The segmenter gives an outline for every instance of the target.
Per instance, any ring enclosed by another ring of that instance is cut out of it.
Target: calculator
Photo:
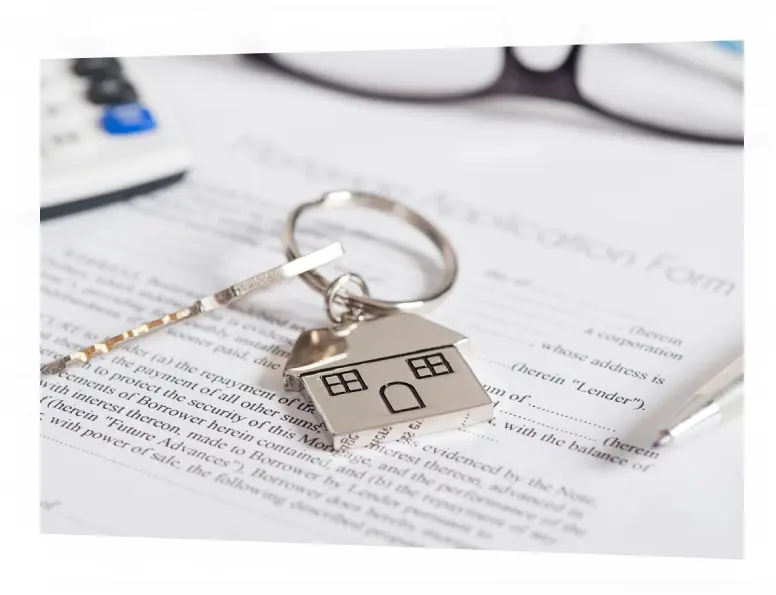
[[[190,155],[183,141],[162,118],[153,101],[142,88],[139,76],[131,71],[125,60],[110,57],[42,61],[40,76],[41,102],[40,150],[41,154],[41,194],[40,215],[41,221],[128,199],[176,183],[184,177],[190,167]]]

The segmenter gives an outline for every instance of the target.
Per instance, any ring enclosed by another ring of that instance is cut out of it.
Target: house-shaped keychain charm
[[[494,404],[459,351],[466,337],[415,314],[401,313],[332,328],[324,328],[303,332],[294,346],[284,371],[284,385],[287,390],[302,392],[310,399],[334,449],[361,447],[378,442],[399,440],[404,437],[460,428],[492,420]]]

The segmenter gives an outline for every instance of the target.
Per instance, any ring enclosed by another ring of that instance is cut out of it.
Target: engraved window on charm
[[[407,361],[416,379],[422,379],[449,374],[454,372],[451,366],[442,353],[437,353],[408,359]]]
[[[330,396],[335,396],[363,391],[368,389],[360,374],[356,369],[350,371],[322,376],[321,379]]]

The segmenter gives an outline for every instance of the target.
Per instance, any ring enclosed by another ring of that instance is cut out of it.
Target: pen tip
[[[670,433],[666,430],[662,430],[659,435],[657,439],[653,442],[652,447],[654,448],[661,447],[666,445],[672,441],[672,437]]]

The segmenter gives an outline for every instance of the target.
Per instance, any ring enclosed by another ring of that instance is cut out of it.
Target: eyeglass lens
[[[645,44],[586,45],[580,54],[576,72],[576,84],[583,97],[605,109],[623,117],[695,134],[743,136],[743,94],[741,85],[660,52]],[[279,63],[300,73],[362,93],[421,99],[429,97],[466,95],[489,88],[503,72],[504,56],[500,48],[455,48],[443,49],[358,51],[282,54],[273,56]],[[513,53],[525,66],[539,71],[556,69],[569,53],[569,46],[514,48]],[[681,48],[684,44],[657,44]]]

